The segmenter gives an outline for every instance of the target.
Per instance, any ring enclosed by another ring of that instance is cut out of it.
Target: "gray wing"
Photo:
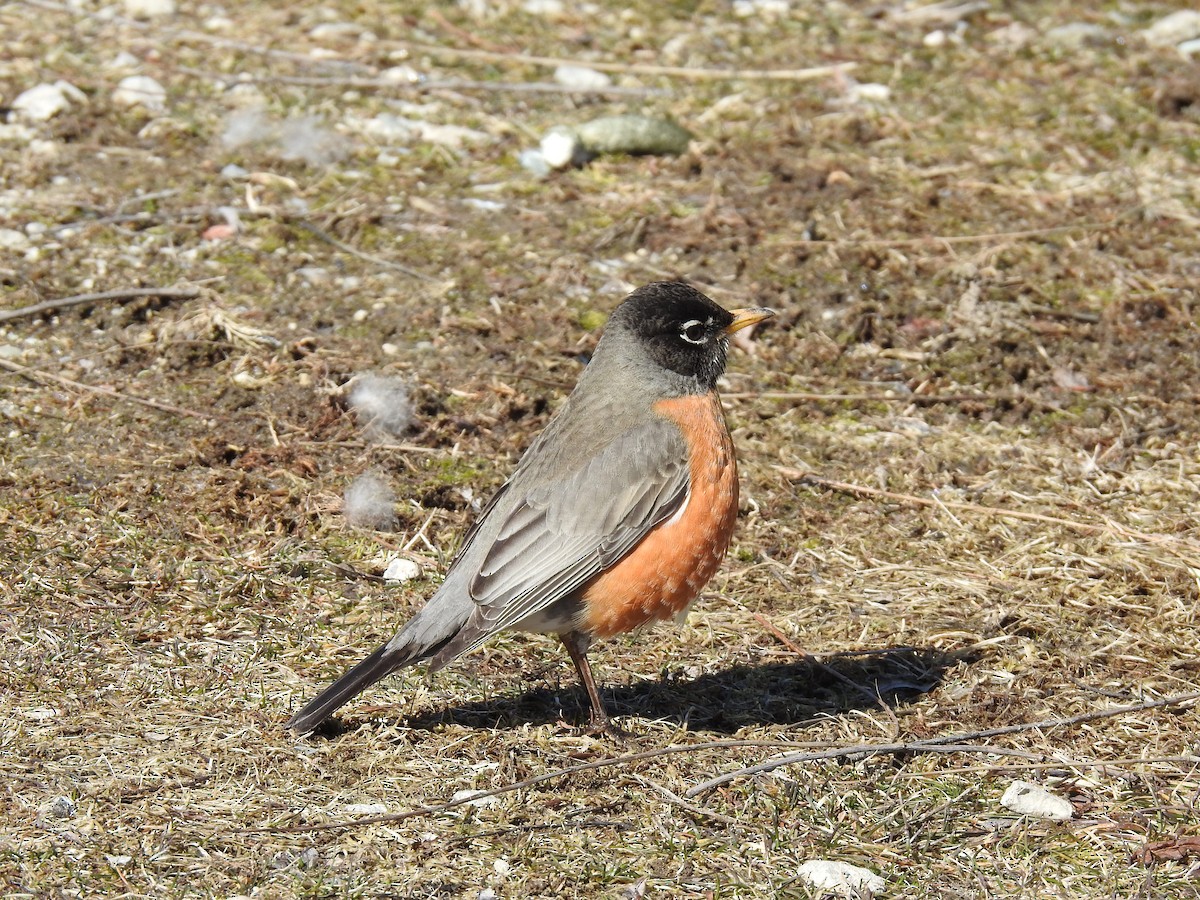
[[[433,660],[436,667],[471,649],[494,634],[537,613],[570,594],[630,552],[648,532],[680,510],[688,495],[689,477],[686,443],[675,424],[656,418],[617,437],[581,467],[529,490],[505,515],[467,588],[476,608],[460,632]],[[506,489],[519,495],[522,486],[514,480]]]

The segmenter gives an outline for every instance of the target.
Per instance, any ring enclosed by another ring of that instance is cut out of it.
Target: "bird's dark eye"
[[[696,320],[691,320],[683,324],[680,333],[682,338],[690,343],[699,345],[705,341],[707,327],[706,323]]]

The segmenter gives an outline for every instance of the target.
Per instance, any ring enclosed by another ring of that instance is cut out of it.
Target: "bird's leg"
[[[590,720],[592,729],[622,738],[625,734],[610,720],[592,673],[586,652],[590,644],[590,637],[579,632],[570,632],[559,635],[578,673],[580,681],[587,692],[591,707]]]

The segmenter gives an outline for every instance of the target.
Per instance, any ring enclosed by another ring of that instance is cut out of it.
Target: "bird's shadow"
[[[671,722],[693,730],[730,734],[751,725],[793,725],[812,720],[817,715],[838,715],[852,710],[899,706],[935,689],[951,667],[975,662],[981,654],[970,651],[945,651],[928,648],[896,647],[880,650],[829,655],[819,659],[802,655],[791,661],[736,666],[695,677],[665,671],[657,680],[601,689],[610,714]],[[559,689],[540,687],[516,694],[424,712],[407,718],[402,722],[409,729],[430,730],[450,725],[478,728],[505,728],[559,722],[582,725],[588,721],[587,701],[580,687],[566,681]]]

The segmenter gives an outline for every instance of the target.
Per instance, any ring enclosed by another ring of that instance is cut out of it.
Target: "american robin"
[[[394,637],[328,687],[291,719],[289,726],[300,734],[313,729],[354,696],[398,668],[425,661],[434,672],[504,629],[558,634],[590,699],[592,726],[612,729],[585,654],[592,641],[683,614],[715,572],[728,549],[738,509],[738,484],[734,451],[715,385],[725,366],[729,335],[775,314],[760,307],[726,311],[697,290],[678,282],[659,282],[638,288],[613,312],[593,356],[565,404],[531,446],[467,534],[442,584],[428,602]]]

